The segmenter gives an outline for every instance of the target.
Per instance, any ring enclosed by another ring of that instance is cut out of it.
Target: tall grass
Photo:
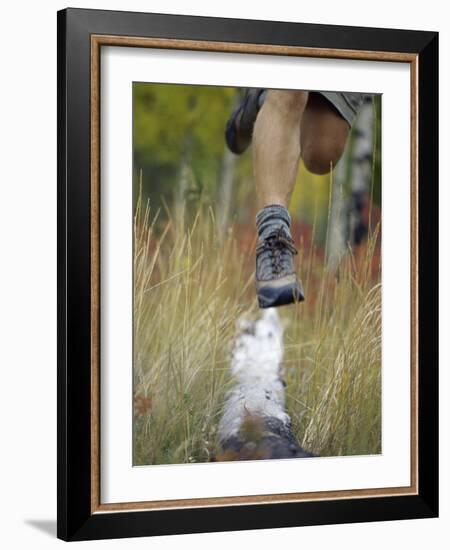
[[[208,461],[216,451],[215,436],[226,392],[233,383],[229,373],[229,354],[234,336],[236,320],[242,315],[258,315],[254,287],[254,242],[242,238],[234,224],[224,237],[218,234],[212,210],[202,206],[193,219],[185,220],[183,215],[158,215],[139,199],[135,214],[134,275],[134,384],[135,406],[134,433],[134,461],[135,465]],[[307,302],[279,309],[286,328],[284,366],[287,385],[287,411],[291,416],[295,433],[301,445],[320,455],[372,454],[381,452],[381,301],[380,274],[374,254],[377,237],[376,231],[356,257],[350,250],[336,273],[328,273],[321,253],[311,245],[300,250],[298,270],[303,279]]]

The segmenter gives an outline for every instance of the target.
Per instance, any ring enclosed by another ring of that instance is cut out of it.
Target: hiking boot
[[[304,294],[302,286],[294,270],[294,264],[293,257],[297,252],[293,244],[293,240],[288,233],[281,229],[271,234],[263,240],[260,240],[256,250],[256,285],[259,307],[264,308],[275,307],[303,301],[304,299]]]
[[[236,154],[241,154],[247,149],[251,142],[253,131],[253,127],[257,117],[260,108],[265,98],[265,89],[247,89],[243,99],[239,106],[234,110],[227,123],[225,134],[226,142],[230,150]]]

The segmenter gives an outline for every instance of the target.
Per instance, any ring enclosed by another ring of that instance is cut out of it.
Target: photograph
[[[437,218],[429,215],[437,206],[437,109],[438,41],[437,32],[308,23],[77,9],[58,12],[58,537],[67,541],[426,518],[437,516],[437,310]]]
[[[172,464],[369,455],[382,454],[382,324],[381,214],[382,210],[382,93],[342,91],[336,82],[337,91],[253,88],[132,82],[133,155],[133,218],[133,397],[133,466]]]
[[[445,209],[450,200],[449,136],[440,120],[450,120],[450,37],[446,4],[436,0],[412,7],[386,0],[363,6],[360,2],[244,2],[79,0],[70,8],[61,0],[39,3],[26,0],[3,8],[2,111],[2,314],[2,484],[3,548],[45,550],[83,541],[83,550],[107,549],[198,550],[298,548],[361,550],[446,548],[450,539],[450,431],[449,368],[450,284],[450,217]]]

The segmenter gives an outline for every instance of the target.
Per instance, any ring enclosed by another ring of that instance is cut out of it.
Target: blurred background
[[[224,138],[225,124],[231,112],[239,103],[245,90],[234,88],[134,83],[134,161],[133,184],[135,203],[142,183],[143,198],[149,199],[154,209],[166,206],[174,209],[177,201],[184,203],[190,212],[195,212],[200,203],[213,206],[221,231],[225,231],[229,222],[237,222],[242,225],[241,230],[254,232],[256,208],[255,192],[252,177],[251,150],[238,157],[227,150]],[[330,175],[319,176],[309,173],[301,163],[297,183],[290,207],[290,212],[296,226],[293,231],[308,241],[315,223],[314,240],[319,248],[325,244],[330,206],[334,208],[334,228],[340,232],[330,244],[335,247],[345,247],[346,241],[358,245],[367,234],[369,209],[374,224],[379,222],[381,201],[381,96],[374,95],[364,106],[351,134],[346,152],[334,177],[339,180],[335,187],[338,192],[330,197]],[[367,172],[361,171],[361,165],[365,160]],[[341,255],[343,250],[331,252]]]
[[[135,465],[208,461],[217,456],[216,432],[227,390],[233,382],[229,374],[230,350],[234,341],[236,322],[240,317],[258,315],[254,285],[256,196],[253,183],[251,149],[238,157],[227,150],[224,137],[226,121],[245,91],[237,88],[133,83],[134,292],[134,461]],[[381,96],[369,96],[360,110],[349,137],[345,153],[331,174],[320,176],[309,173],[301,163],[290,208],[293,236],[298,249],[297,268],[305,290],[306,302],[279,309],[285,329],[284,367],[286,380],[287,411],[292,419],[294,432],[301,446],[323,456],[381,453]]]

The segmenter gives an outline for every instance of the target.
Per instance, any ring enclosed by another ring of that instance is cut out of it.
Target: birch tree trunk
[[[187,101],[187,107],[189,119],[189,123],[186,132],[180,160],[178,185],[176,190],[175,199],[175,215],[176,223],[178,223],[182,229],[184,226],[186,206],[186,198],[188,189],[189,179],[191,175],[190,162],[191,164],[192,151],[194,139],[193,132],[193,127],[196,123],[195,117],[194,115],[197,104],[197,96],[191,94]]]
[[[218,226],[219,235],[221,239],[225,234],[226,228],[229,221],[233,192],[233,188],[238,157],[229,150],[225,145],[220,174],[219,191],[219,197],[216,217]],[[234,96],[232,110],[234,110],[238,105],[241,99],[241,95],[238,91]]]
[[[351,162],[351,151],[352,147],[351,140],[349,139],[343,154],[332,174],[332,182],[328,232],[327,239],[327,256],[326,260],[328,269],[332,271],[336,270],[340,262],[346,251],[348,238],[348,232],[347,217],[348,205],[346,189],[346,182],[348,179],[349,166]]]
[[[175,219],[180,228],[184,227],[186,204],[186,196],[188,187],[190,172],[190,164],[193,138],[192,137],[192,131],[190,128],[185,139],[184,145],[180,160],[178,183],[176,190],[175,201]]]
[[[352,245],[359,244],[366,234],[368,229],[367,222],[364,218],[363,213],[364,207],[369,203],[373,171],[373,158],[375,127],[375,114],[372,98],[362,104],[358,117],[355,132],[354,144],[352,158],[352,167],[350,183],[351,200],[349,214],[349,240]]]
[[[217,219],[219,234],[221,238],[225,235],[226,228],[229,221],[233,191],[234,178],[237,160],[237,156],[226,148],[225,148],[222,160],[219,197],[217,212]]]
[[[362,215],[365,206],[369,200],[369,196],[372,177],[373,149],[374,141],[374,112],[373,101],[371,97],[362,104],[343,154],[334,171],[332,185],[327,248],[327,265],[330,270],[335,271],[349,246],[360,243],[367,232],[367,224]]]

